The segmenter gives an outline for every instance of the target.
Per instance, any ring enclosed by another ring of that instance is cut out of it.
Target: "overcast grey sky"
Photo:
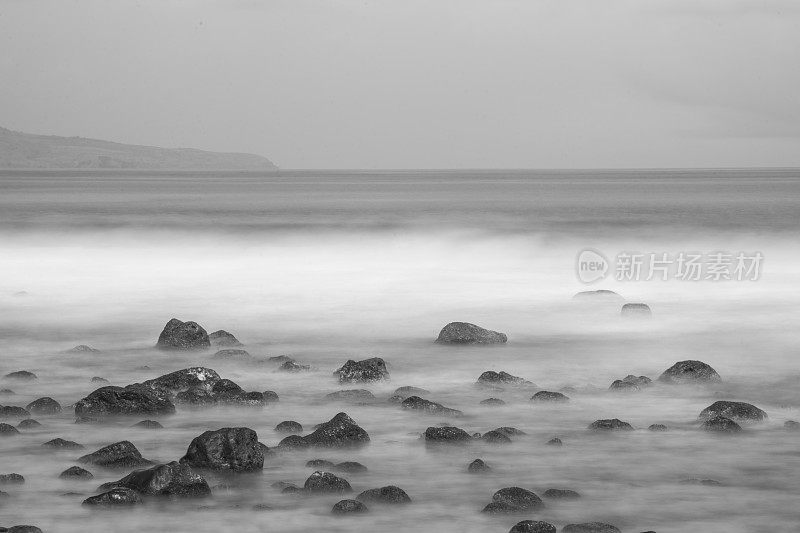
[[[0,125],[27,132],[100,138],[130,143],[259,153],[285,168],[477,168],[800,166],[800,3],[795,0],[553,0],[238,1],[0,0]]]

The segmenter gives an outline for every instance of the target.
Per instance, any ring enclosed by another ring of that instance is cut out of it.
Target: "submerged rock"
[[[224,469],[240,472],[259,470],[263,468],[264,454],[255,431],[245,427],[229,428],[212,431],[207,431],[192,440],[185,456],[179,462],[193,467],[219,470]]]
[[[497,407],[502,406],[506,404],[506,402],[501,399],[495,398],[489,398],[481,401],[480,400],[480,405],[489,406],[495,406]]]
[[[768,418],[767,413],[753,405],[745,402],[723,401],[717,401],[703,410],[699,415],[699,420],[708,420],[720,416],[738,421],[761,421]]]
[[[6,423],[0,423],[0,437],[6,437],[18,435],[20,433],[18,429],[11,425]]]
[[[721,378],[717,372],[710,366],[704,362],[693,360],[679,361],[662,373],[658,379],[659,382],[680,384],[691,383],[713,383],[720,382]]]
[[[544,390],[536,393],[531,397],[531,401],[538,402],[556,402],[563,403],[567,402],[571,399],[564,394],[560,392],[544,391]]]
[[[509,437],[516,436],[523,436],[528,434],[518,428],[505,426],[505,427],[494,428],[496,429],[494,431],[501,433]]]
[[[16,428],[23,429],[30,429],[40,427],[43,425],[37,421],[33,419],[27,419],[20,421]]]
[[[287,355],[281,355],[277,356],[273,356],[268,358],[267,361],[271,363],[278,363],[293,362],[294,360],[293,358]]]
[[[646,304],[642,303],[627,303],[622,306],[621,311],[621,316],[626,317],[650,317],[652,314],[650,307]]]
[[[314,432],[304,437],[297,435],[288,436],[279,443],[279,447],[287,448],[318,447],[343,448],[360,446],[368,443],[370,438],[367,432],[345,413],[341,412],[336,415],[329,421],[318,425]]]
[[[546,445],[559,447],[563,445],[563,443],[561,439],[557,437],[555,437],[546,442]]]
[[[588,522],[586,523],[571,524],[565,525],[562,529],[562,533],[622,533],[619,529],[612,525],[600,522]]]
[[[94,496],[88,498],[83,501],[82,505],[89,506],[126,506],[140,504],[142,503],[142,497],[137,491],[127,488],[116,488],[107,492]]]
[[[0,474],[0,484],[21,484],[25,483],[25,478],[21,475],[17,473],[11,473],[7,474]]]
[[[242,343],[232,334],[224,330],[218,330],[207,335],[211,344],[215,346],[226,347],[235,347],[242,346]]]
[[[592,423],[587,429],[594,430],[604,431],[619,430],[633,430],[634,428],[628,423],[615,418],[616,419],[604,419],[598,420]]]
[[[143,420],[131,426],[135,428],[152,429],[163,429],[163,425],[157,421],[153,420]]]
[[[799,422],[792,420],[788,420],[784,422],[784,429],[794,431],[796,431],[800,430],[800,422]]]
[[[464,430],[457,427],[446,426],[444,427],[428,427],[424,434],[424,439],[426,443],[433,444],[461,444],[472,441],[473,437]]]
[[[87,345],[79,345],[65,351],[65,353],[100,353],[101,351]]]
[[[360,501],[352,499],[346,499],[338,502],[334,505],[331,511],[332,514],[340,515],[345,514],[359,514],[368,512],[368,508]]]
[[[101,448],[94,452],[83,456],[78,459],[79,462],[91,464],[98,466],[110,468],[133,468],[151,465],[151,461],[144,459],[136,447],[130,441],[121,441]]]
[[[378,488],[369,489],[362,492],[356,497],[357,500],[368,503],[387,504],[403,504],[412,503],[411,499],[404,490],[396,486],[391,485]]]
[[[17,406],[0,406],[0,418],[25,418],[30,416],[30,414],[27,410]]]
[[[482,344],[503,343],[507,342],[507,334],[485,329],[474,324],[463,322],[451,322],[444,327],[440,332],[436,342],[448,344]]]
[[[410,396],[401,402],[402,409],[421,411],[429,414],[445,416],[459,417],[463,415],[461,411],[445,407],[438,403],[423,399],[418,396]]]
[[[497,372],[495,371],[484,371],[479,377],[476,384],[482,384],[495,385],[499,384],[514,385],[532,385],[532,383],[520,377],[514,376],[504,371]]]
[[[357,473],[362,473],[368,471],[367,467],[360,463],[355,461],[345,461],[337,464],[333,467],[335,470],[343,472],[356,474]]]
[[[35,373],[28,371],[23,370],[21,371],[17,371],[6,374],[3,379],[21,381],[30,381],[38,379]]]
[[[546,490],[543,494],[543,496],[548,498],[555,499],[576,499],[580,498],[580,494],[575,491],[567,489],[558,489],[552,488]]]
[[[679,482],[681,484],[695,485],[712,486],[720,486],[723,484],[716,480],[710,479],[691,478],[687,479],[684,479]]]
[[[338,377],[340,383],[365,382],[372,382],[390,379],[389,375],[385,362],[382,358],[376,357],[359,361],[349,360],[341,367],[334,372],[334,375]]]
[[[158,339],[156,347],[163,350],[184,350],[203,349],[211,347],[208,335],[205,329],[195,322],[192,321],[184,322],[178,319],[173,318],[167,322]]]
[[[480,473],[485,473],[491,471],[491,468],[481,459],[476,459],[470,463],[467,468],[467,472],[475,474]]]
[[[97,376],[95,376],[91,378],[90,382],[95,383],[110,383],[107,379]]]
[[[67,440],[60,438],[55,438],[40,445],[43,447],[59,449],[84,449],[84,446],[76,442]]]
[[[7,529],[5,533],[43,533],[41,529],[38,527],[30,525],[16,525]]]
[[[76,466],[72,466],[61,473],[58,477],[65,479],[91,479],[94,477],[92,473],[80,467]]]
[[[224,349],[216,352],[212,357],[212,359],[223,360],[248,360],[252,359],[251,354],[245,350],[241,349]]]
[[[361,389],[354,389],[350,390],[341,390],[326,395],[325,399],[329,401],[334,401],[356,403],[371,403],[377,401],[374,395],[369,390]]]
[[[352,492],[352,489],[348,481],[329,472],[316,471],[308,477],[304,484],[304,490],[310,493],[339,493]]]
[[[30,413],[37,414],[59,414],[62,410],[61,405],[56,401],[49,397],[42,397],[28,404],[26,408]]]
[[[278,369],[278,371],[292,373],[296,373],[310,371],[310,365],[302,365],[297,363],[293,361],[285,361]]]
[[[144,414],[157,415],[167,415],[175,413],[175,407],[171,400],[163,393],[143,385],[136,384],[125,387],[107,386],[97,389],[75,404],[75,416],[99,416]]]
[[[305,466],[309,468],[313,468],[319,470],[319,469],[326,470],[333,469],[335,465],[334,462],[328,460],[322,459],[314,459],[308,461]]]
[[[276,425],[275,431],[279,432],[290,433],[294,433],[298,434],[303,432],[303,428],[301,424],[295,421],[283,421]]]
[[[517,523],[509,530],[509,533],[557,533],[556,527],[549,523],[542,521],[525,520]]]
[[[495,492],[492,498],[493,501],[484,508],[482,512],[491,514],[502,513],[516,513],[534,511],[544,508],[544,504],[541,499],[534,492],[518,487],[506,487]]]
[[[617,379],[610,385],[609,390],[619,392],[632,392],[639,391],[640,387],[635,383]]]
[[[122,487],[134,490],[143,495],[150,495],[180,497],[203,497],[211,494],[211,489],[203,477],[192,470],[190,466],[173,461],[169,463],[153,466],[152,468],[134,471],[116,482],[109,483],[100,488],[117,488]]]
[[[653,424],[648,427],[648,430],[653,431],[659,432],[664,431],[668,431],[668,427],[666,425],[662,424]]]
[[[702,424],[702,428],[707,431],[727,433],[734,433],[742,431],[742,429],[735,421],[723,416],[717,416],[706,421]]]
[[[496,430],[492,430],[485,433],[479,438],[485,442],[495,444],[506,444],[512,442],[510,438],[506,434]]]
[[[405,398],[416,395],[430,394],[430,391],[422,388],[411,386],[403,386],[398,388],[394,392],[394,394]]]

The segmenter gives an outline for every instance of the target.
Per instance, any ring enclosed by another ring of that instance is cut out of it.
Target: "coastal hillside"
[[[0,128],[0,169],[89,169],[93,168],[110,169],[181,170],[277,170],[276,166],[268,159],[258,155],[243,153],[219,153],[187,148],[172,149],[148,146],[132,145],[78,137],[64,137],[28,134]]]

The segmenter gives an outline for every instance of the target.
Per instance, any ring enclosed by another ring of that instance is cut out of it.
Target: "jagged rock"
[[[335,464],[331,461],[323,459],[314,459],[308,461],[305,466],[309,468],[313,468],[318,470],[320,469],[325,470],[329,470],[334,468]]]
[[[252,359],[251,354],[245,350],[241,349],[224,349],[216,352],[212,357],[212,359],[221,360],[248,360]]]
[[[563,443],[561,439],[557,437],[555,437],[547,441],[546,445],[554,446],[558,446],[559,447],[563,445]]]
[[[646,318],[651,316],[652,312],[650,308],[647,304],[641,303],[627,303],[622,306],[621,311],[621,316],[626,317]]]
[[[6,423],[0,423],[0,437],[6,437],[18,435],[20,433],[18,429],[11,425]]]
[[[338,502],[334,505],[331,512],[336,515],[349,514],[359,514],[368,512],[368,508],[361,501],[350,499],[346,499]]]
[[[698,417],[701,420],[709,420],[716,417],[721,416],[737,421],[761,421],[768,418],[767,413],[753,405],[745,402],[721,401],[717,401],[703,410]]]
[[[558,489],[552,488],[546,490],[543,494],[543,496],[548,498],[555,499],[576,499],[580,498],[580,494],[575,491],[567,489]]]
[[[730,433],[740,432],[742,429],[735,421],[723,416],[717,416],[706,421],[702,424],[702,428],[707,431]]]
[[[326,395],[325,399],[329,401],[334,401],[354,403],[371,403],[377,401],[374,395],[369,390],[361,389],[355,389],[351,390],[341,390]]]
[[[463,415],[461,411],[445,407],[443,405],[415,396],[411,396],[402,401],[401,404],[402,408],[408,410],[415,410],[424,412],[428,414],[446,416],[459,417]]]
[[[215,346],[226,347],[237,347],[242,345],[234,335],[224,330],[218,330],[207,335],[211,344]]]
[[[311,493],[339,493],[352,492],[352,489],[348,481],[329,472],[316,471],[308,477],[304,484],[304,490]]]
[[[154,466],[148,469],[137,470],[117,481],[106,484],[100,489],[122,487],[134,490],[144,495],[152,495],[178,497],[203,497],[211,494],[211,489],[203,477],[192,470],[190,466],[173,461],[169,463]]]
[[[8,474],[0,474],[0,485],[11,484],[21,484],[25,483],[25,478],[21,475],[17,473],[10,473]]]
[[[286,448],[313,447],[329,447],[336,448],[360,446],[368,443],[370,439],[367,432],[345,413],[341,412],[336,415],[329,421],[318,425],[314,432],[304,437],[293,435],[285,438],[279,443],[279,447]]]
[[[137,491],[126,488],[116,488],[107,492],[87,498],[82,504],[88,506],[124,506],[142,504],[142,497]]]
[[[141,454],[135,446],[130,441],[121,441],[101,448],[96,451],[81,457],[77,460],[80,462],[108,468],[133,468],[151,465],[151,462],[143,458]]]
[[[426,443],[433,444],[460,444],[469,442],[473,439],[471,435],[462,429],[450,426],[444,427],[428,427],[424,434],[424,439]]]
[[[653,424],[648,427],[648,430],[653,431],[659,432],[662,431],[668,431],[668,427],[666,425],[662,424]]]
[[[56,401],[49,397],[42,397],[28,404],[26,408],[30,413],[37,414],[56,414],[62,411],[61,405]]]
[[[784,422],[784,429],[794,431],[796,431],[800,430],[800,422],[799,422],[792,420],[788,420]]]
[[[100,416],[146,414],[155,415],[166,415],[175,413],[175,407],[171,400],[162,392],[143,385],[136,384],[125,387],[107,386],[97,389],[75,404],[75,416]]]
[[[55,438],[40,445],[43,447],[59,449],[84,449],[84,446],[76,442],[67,440],[60,438]]]
[[[494,385],[498,384],[517,385],[532,385],[532,383],[520,377],[514,376],[504,371],[497,372],[495,371],[484,371],[479,377],[477,381],[478,384],[483,384]]]
[[[559,392],[547,391],[539,391],[531,397],[531,401],[538,402],[553,402],[562,403],[570,401],[569,397],[564,394]]]
[[[234,428],[223,428],[213,431],[207,431],[192,440],[186,454],[179,462],[193,467],[219,470],[226,469],[239,472],[259,470],[263,468],[264,454],[255,431],[245,427],[238,427]]]
[[[87,345],[79,345],[65,351],[65,353],[100,353],[101,351]]]
[[[540,498],[534,493],[528,490],[518,487],[508,487],[498,490],[493,496],[493,501],[484,508],[482,512],[491,514],[502,513],[514,513],[535,511],[544,508],[544,504]]]
[[[80,467],[76,466],[72,466],[64,471],[58,476],[61,478],[68,479],[91,479],[94,477],[92,473]]]
[[[37,421],[33,419],[27,419],[20,421],[16,428],[23,429],[30,429],[40,427],[43,425]]]
[[[556,533],[556,528],[552,524],[542,521],[525,520],[517,523],[509,531],[509,533]]]
[[[17,406],[0,406],[0,418],[23,418],[31,416],[27,410]]]
[[[294,373],[305,372],[310,370],[310,365],[302,365],[297,363],[293,361],[285,361],[277,370],[283,372]]]
[[[600,522],[590,522],[586,523],[570,524],[564,526],[561,533],[622,533],[619,529],[612,525]]]
[[[183,391],[200,388],[210,391],[214,384],[220,380],[220,376],[214,370],[203,367],[190,367],[169,373],[150,380],[145,381],[143,385],[156,390],[173,395]]]
[[[505,434],[499,431],[493,430],[483,434],[480,439],[485,442],[495,444],[503,444],[512,443],[511,439]]]
[[[507,338],[506,334],[488,330],[473,324],[464,322],[451,322],[444,327],[440,332],[436,342],[448,344],[480,344],[503,343],[507,342]]]
[[[491,468],[481,459],[476,459],[468,465],[467,470],[470,473],[485,473],[491,471]]]
[[[173,318],[167,322],[158,339],[156,347],[163,350],[182,350],[203,349],[211,347],[208,335],[205,329],[195,322],[192,321],[184,322],[175,318]]]
[[[489,406],[501,406],[506,404],[506,402],[501,399],[495,398],[489,398],[481,401],[480,400],[480,405]]]
[[[710,366],[704,362],[693,360],[679,361],[661,374],[657,381],[665,383],[674,383],[678,384],[691,383],[710,383],[720,382],[721,378],[717,372]]]
[[[616,419],[605,419],[597,420],[590,425],[587,429],[596,430],[601,430],[605,431],[612,430],[633,430],[634,428],[628,423],[615,418]]]
[[[23,381],[30,381],[38,379],[36,375],[29,371],[22,370],[9,373],[4,376],[4,379],[10,380]]]
[[[356,497],[357,500],[368,503],[389,504],[404,504],[411,503],[411,499],[404,490],[396,486],[391,485],[378,488],[369,489],[362,492]]]
[[[283,421],[276,425],[275,431],[279,432],[299,434],[303,432],[303,428],[301,424],[295,421]]]
[[[163,425],[157,421],[153,420],[143,420],[131,426],[135,428],[152,429],[163,429]]]
[[[337,376],[340,383],[365,382],[373,382],[389,379],[389,374],[384,361],[382,358],[376,357],[359,361],[349,360],[341,367],[333,373]]]

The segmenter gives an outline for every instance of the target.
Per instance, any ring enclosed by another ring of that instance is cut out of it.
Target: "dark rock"
[[[493,501],[484,508],[483,512],[492,514],[499,513],[514,513],[534,511],[544,508],[544,503],[535,493],[519,487],[508,487],[498,490],[493,496]]]
[[[59,449],[84,449],[84,446],[76,442],[67,440],[60,438],[56,438],[42,444],[41,446],[44,447]]]
[[[498,431],[493,430],[483,434],[481,438],[484,442],[495,444],[506,444],[512,442],[510,438],[505,434]]]
[[[135,384],[125,387],[107,386],[97,389],[75,404],[75,416],[100,416],[146,414],[157,415],[166,415],[175,413],[175,406],[165,394],[144,385]]]
[[[606,431],[615,430],[633,430],[634,428],[628,423],[615,418],[616,419],[604,419],[598,420],[592,423],[587,429],[596,430]]]
[[[330,470],[334,468],[335,464],[331,461],[323,459],[314,459],[308,461],[305,466],[309,468],[313,468],[319,470],[321,469],[326,470]]]
[[[648,430],[653,431],[668,431],[668,427],[666,425],[662,424],[653,424],[648,427]]]
[[[368,471],[367,467],[362,464],[358,462],[352,461],[345,461],[337,464],[333,467],[335,470],[348,473],[362,473]]]
[[[556,533],[556,528],[552,524],[542,521],[525,520],[517,523],[509,531],[509,533]]]
[[[95,376],[96,377],[92,377],[90,381],[94,383],[111,383],[106,379],[101,377]]]
[[[212,405],[217,403],[217,397],[209,390],[202,388],[195,388],[180,392],[175,397],[175,402],[181,404],[189,404],[197,406],[204,405]]]
[[[263,399],[265,403],[277,402],[279,401],[279,397],[277,393],[273,391],[264,391],[262,394]]]
[[[368,503],[387,504],[406,504],[412,501],[405,491],[398,487],[390,485],[378,488],[369,489],[362,492],[356,497],[357,500]]]
[[[442,405],[422,398],[418,396],[411,396],[402,401],[401,404],[402,408],[408,410],[415,410],[424,412],[428,414],[446,416],[459,417],[463,415],[461,411],[445,407]]]
[[[389,374],[384,361],[382,358],[376,357],[359,361],[349,360],[341,367],[334,372],[334,375],[338,377],[340,383],[365,382],[373,382],[389,379]]]
[[[793,420],[789,420],[784,422],[784,429],[789,430],[796,431],[800,430],[800,422],[798,422]]]
[[[501,406],[507,404],[502,399],[494,398],[488,398],[488,399],[481,400],[480,405],[489,406]]]
[[[509,437],[516,436],[522,436],[527,435],[527,433],[514,427],[500,427],[493,430],[503,434]]]
[[[368,512],[368,508],[360,501],[351,499],[346,499],[338,502],[334,505],[331,511],[332,514],[340,515],[345,514],[356,514]]]
[[[415,395],[430,394],[430,391],[422,388],[410,386],[404,386],[397,388],[394,392],[395,395],[398,395],[404,398]]]
[[[730,433],[740,432],[742,429],[736,422],[728,418],[722,416],[718,416],[708,420],[703,423],[702,428],[707,431]]]
[[[279,446],[285,448],[293,448],[313,446],[338,448],[360,446],[368,443],[370,439],[368,433],[356,424],[347,414],[342,412],[337,414],[329,421],[318,425],[314,432],[304,437],[294,435],[287,437],[280,442]]]
[[[547,441],[546,445],[555,446],[559,446],[559,447],[563,445],[563,443],[561,439],[557,437],[555,437]]]
[[[632,383],[642,388],[652,385],[652,381],[649,377],[645,376],[637,376],[630,374],[621,380],[622,381],[628,383]]]
[[[305,372],[310,370],[310,365],[302,365],[297,363],[293,361],[285,361],[277,370],[283,372],[294,373]]]
[[[678,362],[662,373],[658,379],[659,382],[680,384],[689,383],[699,383],[720,382],[721,378],[717,372],[710,366],[700,361],[690,360]]]
[[[351,390],[341,390],[326,395],[325,399],[329,401],[336,401],[354,403],[371,403],[376,401],[375,396],[369,390],[361,389],[355,389]]]
[[[23,429],[30,429],[39,427],[43,426],[39,422],[33,419],[27,419],[20,421],[16,428]]]
[[[17,473],[11,473],[7,474],[0,474],[0,485],[11,484],[22,484],[26,481],[23,476]]]
[[[118,481],[106,485],[114,487],[122,487],[132,489],[144,495],[151,495],[181,497],[203,497],[211,494],[211,489],[203,477],[192,470],[190,466],[173,461],[169,463],[158,465],[148,469],[134,471]]]
[[[87,345],[79,345],[65,351],[65,353],[100,353],[101,351]]]
[[[6,533],[42,533],[42,530],[38,527],[30,525],[16,525],[7,529]]]
[[[245,350],[241,349],[224,349],[216,352],[212,357],[212,359],[221,360],[248,360],[252,359],[251,354]]]
[[[207,431],[192,440],[186,454],[179,462],[193,467],[219,470],[228,469],[237,472],[253,471],[263,469],[264,454],[255,431],[245,427],[236,428],[223,428],[213,431]]]
[[[531,401],[538,402],[561,402],[561,403],[569,401],[569,397],[560,392],[544,391],[539,391],[531,397]]]
[[[467,470],[470,473],[485,473],[491,471],[491,468],[481,459],[476,459],[468,465]]]
[[[646,304],[642,303],[627,303],[622,306],[621,311],[621,316],[626,317],[650,317],[652,314],[650,307]]]
[[[575,491],[567,489],[558,489],[552,488],[546,490],[543,494],[544,497],[554,499],[576,499],[580,498],[580,494]]]
[[[16,371],[5,375],[4,379],[20,381],[30,381],[38,379],[34,373],[27,371]]]
[[[30,416],[30,414],[27,410],[17,406],[0,406],[0,418],[25,418]]]
[[[107,492],[87,498],[82,504],[88,506],[124,506],[142,504],[142,497],[137,491],[127,488],[116,488]]]
[[[20,434],[19,433],[18,429],[11,425],[6,423],[0,423],[0,437],[7,437],[12,436]]]
[[[275,431],[279,432],[288,433],[298,434],[303,432],[303,428],[301,424],[295,421],[283,421],[275,426]]]
[[[720,416],[737,421],[761,421],[768,418],[767,413],[753,405],[745,402],[721,401],[717,401],[703,410],[698,417],[701,420],[708,420]]]
[[[316,471],[308,477],[304,484],[304,490],[311,493],[339,493],[352,492],[352,489],[348,481],[329,472]]]
[[[278,355],[280,356],[276,356],[270,357],[266,360],[271,363],[278,363],[293,362],[294,360],[293,358],[287,355]]]
[[[207,332],[197,323],[192,321],[184,322],[173,317],[165,326],[160,335],[157,342],[156,347],[165,350],[182,350],[203,349],[211,347]]]
[[[569,524],[564,526],[562,529],[562,533],[622,533],[619,529],[612,525],[599,522],[589,522],[587,523]]]
[[[163,425],[157,421],[153,420],[143,420],[131,426],[135,428],[152,429],[163,429]]]
[[[199,402],[195,401],[194,403],[208,403],[212,400],[221,403],[251,405],[262,405],[266,403],[262,392],[245,392],[239,385],[232,381],[227,379],[221,379],[213,384],[210,392],[211,396],[210,401],[205,395],[202,389],[196,391],[204,400]],[[192,391],[186,391],[187,394]]]
[[[460,322],[453,322],[446,325],[440,332],[436,342],[438,343],[461,344],[479,344],[502,343],[508,342],[506,334],[488,330],[470,323]]]
[[[520,377],[514,376],[504,371],[497,372],[495,371],[484,371],[479,377],[477,381],[478,384],[485,384],[494,385],[498,384],[517,385],[532,385],[532,383]]]
[[[64,471],[59,475],[60,478],[81,479],[91,479],[94,477],[92,473],[80,467],[76,466],[72,466]]]
[[[219,330],[208,334],[208,339],[212,345],[216,346],[227,347],[237,347],[242,345],[234,335],[226,331],[222,330]]]
[[[144,382],[143,385],[159,391],[173,395],[190,389],[201,388],[210,391],[214,384],[222,378],[214,370],[204,367],[189,367],[191,368],[182,369]]]
[[[640,387],[635,383],[629,382],[622,380],[616,380],[610,385],[609,390],[617,392],[635,392],[640,390]]]
[[[151,462],[143,458],[137,448],[130,441],[120,441],[83,456],[77,460],[81,462],[109,468],[135,468],[150,465]]]
[[[449,427],[428,427],[424,434],[425,443],[436,444],[460,444],[472,441],[472,436],[462,429],[448,426]]]
[[[49,397],[42,397],[28,404],[26,408],[30,413],[37,414],[59,414],[62,410],[61,405],[56,401]]]

